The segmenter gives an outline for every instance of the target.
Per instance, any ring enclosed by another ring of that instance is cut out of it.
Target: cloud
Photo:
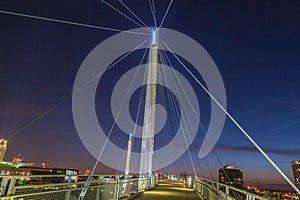
[[[230,146],[223,144],[218,144],[216,147],[217,149],[231,151],[237,151],[246,152],[255,153],[259,153],[259,152],[255,147],[243,146]],[[262,149],[267,153],[272,154],[288,156],[299,156],[300,152],[300,149],[283,149],[267,148]]]
[[[300,120],[298,119],[297,119],[293,121],[289,121],[276,127],[269,131],[270,132],[272,132],[277,131],[282,129],[291,127],[292,126],[296,125],[300,123]]]

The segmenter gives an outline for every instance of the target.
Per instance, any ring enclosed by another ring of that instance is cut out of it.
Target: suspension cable
[[[134,12],[121,0],[119,0],[120,3],[134,16],[138,21],[144,25],[144,27],[146,27],[149,31],[152,29],[148,28],[148,27]]]
[[[164,15],[162,20],[159,26],[160,29],[161,27],[162,26],[165,19],[172,4],[173,0],[171,0]]]
[[[109,3],[104,0],[101,0],[102,2],[117,12],[126,18],[140,27],[148,31],[149,31],[149,28],[148,27],[144,27],[140,24],[125,14],[113,6]]]
[[[151,35],[147,33],[146,33],[130,31],[118,29],[101,26],[92,25],[88,24],[81,23],[69,21],[58,19],[51,18],[38,16],[34,15],[20,13],[3,10],[0,10],[0,13],[23,17],[28,18],[53,22],[61,23],[65,24],[78,26],[90,28],[94,28],[96,29],[114,31],[119,32],[123,32],[135,34],[144,35]]]
[[[241,126],[231,115],[220,103],[206,88],[199,80],[186,66],[178,57],[168,46],[163,40],[161,40],[162,42],[168,49],[173,55],[181,64],[185,69],[193,78],[199,85],[210,97],[219,107],[229,118],[240,130],[246,137],[259,151],[268,161],[277,171],[290,185],[296,192],[300,194],[300,191],[294,184],[281,170],[271,159],[260,147],[250,136]]]

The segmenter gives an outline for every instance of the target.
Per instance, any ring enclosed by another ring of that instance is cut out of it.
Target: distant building
[[[77,181],[77,175],[79,174],[79,170],[66,168],[44,168],[28,166],[22,166],[18,167],[11,165],[1,165],[0,163],[0,175],[50,175],[52,176],[44,176],[40,178],[41,183],[42,182],[49,182],[53,183],[64,182],[69,180],[73,181]]]
[[[232,186],[237,188],[241,188],[244,186],[243,173],[238,169],[234,169],[236,168],[232,165],[227,165],[220,169],[219,170],[219,182],[224,184]]]
[[[19,163],[23,162],[23,158],[20,157],[20,153],[18,156],[19,157],[14,157],[12,161],[14,163]]]
[[[7,145],[7,140],[2,138],[0,140],[0,161],[1,163],[4,159],[5,153],[6,153]]]
[[[12,162],[4,161],[0,161],[0,172],[2,176],[3,174],[3,168],[7,168],[5,167],[12,168],[29,167],[31,167],[35,164],[33,163],[25,162],[24,163],[23,158],[20,157],[20,154],[19,157],[14,157]]]
[[[41,166],[41,168],[44,168],[42,169],[46,168],[46,163],[42,163]]]
[[[295,181],[295,185],[300,189],[300,161],[292,161],[291,164],[292,168]]]

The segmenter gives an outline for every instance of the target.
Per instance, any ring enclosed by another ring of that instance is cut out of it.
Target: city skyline
[[[298,56],[300,40],[300,15],[298,11],[300,4],[296,2],[290,3],[277,1],[272,3],[266,1],[253,4],[242,2],[237,3],[231,2],[215,4],[206,2],[187,3],[175,1],[164,23],[164,27],[180,31],[192,37],[204,47],[215,61],[222,76],[225,85],[229,112],[233,115],[288,176],[292,179],[291,161],[300,159],[299,133],[300,123],[300,96],[298,91],[300,69]],[[0,137],[6,137],[41,112],[71,93],[75,77],[80,65],[88,53],[98,44],[115,33],[108,31],[97,30],[14,16],[1,13],[0,21],[7,26],[1,33],[0,43],[4,45],[0,49],[1,56],[0,65],[0,93],[1,91],[0,107],[2,111],[0,117]],[[74,126],[70,99],[10,140],[7,147],[7,159],[12,158],[20,153],[29,161],[37,163],[47,162],[50,166],[75,167],[80,169],[91,168],[95,161],[85,149],[79,139]],[[5,1],[0,3],[1,10],[11,11],[41,16],[123,29],[137,28],[134,24],[101,2],[78,2],[72,5],[68,2],[40,2],[32,0],[25,3],[17,3],[17,1]],[[215,149],[219,154],[224,165],[233,164],[246,173],[244,175],[245,182],[255,182],[258,177],[266,182],[275,183],[286,183],[246,139],[232,123],[226,120],[223,132]],[[153,26],[151,15],[147,1],[129,5],[149,26]],[[190,171],[192,166],[185,166],[189,158],[185,155],[166,170]],[[220,167],[212,151],[207,158],[215,175]],[[196,160],[201,138],[197,137],[190,149]],[[163,12],[167,6],[167,2],[157,3],[157,17],[161,19]],[[204,160],[200,160],[204,173],[209,176]],[[209,114],[206,108],[202,108],[205,117]],[[115,6],[125,11],[122,5],[116,3]],[[207,125],[209,118],[205,118],[203,123]],[[107,79],[114,79],[112,72]],[[107,91],[112,86],[107,86]]]

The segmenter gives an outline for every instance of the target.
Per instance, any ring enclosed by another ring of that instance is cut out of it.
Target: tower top
[[[156,29],[152,29],[151,34],[151,46],[158,46],[158,30]]]
[[[129,140],[132,141],[133,141],[133,134],[131,132],[129,135]]]

